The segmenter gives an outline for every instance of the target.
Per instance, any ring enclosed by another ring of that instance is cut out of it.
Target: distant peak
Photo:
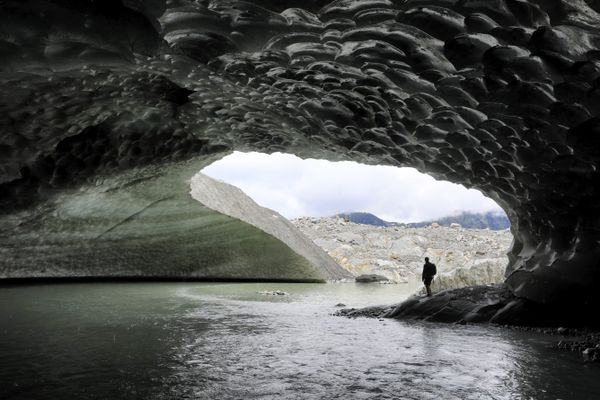
[[[411,223],[402,223],[386,221],[369,212],[345,212],[336,214],[331,218],[342,218],[350,222],[361,224],[387,227],[392,226],[423,227],[428,226],[435,223],[441,226],[449,226],[452,224],[458,224],[467,229],[479,229],[502,230],[510,228],[510,222],[504,212],[499,210],[488,211],[483,213],[479,213],[463,210],[454,212],[452,215],[436,219]]]
[[[361,224],[380,226],[389,226],[395,224],[384,220],[371,213],[365,212],[346,212],[344,213],[339,213],[334,215],[333,217],[342,218],[351,222]]]

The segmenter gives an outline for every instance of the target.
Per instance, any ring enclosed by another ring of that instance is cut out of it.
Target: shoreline
[[[158,283],[163,282],[168,283],[179,282],[183,283],[188,282],[242,283],[319,283],[323,284],[336,283],[339,281],[313,280],[309,279],[303,280],[276,279],[232,278],[208,277],[188,277],[166,276],[95,276],[65,277],[59,276],[57,277],[33,277],[11,278],[0,278],[0,287],[40,285],[54,284],[83,283],[147,283],[154,282]]]
[[[381,320],[385,318],[405,320],[436,322],[463,325],[473,324],[495,326],[509,329],[565,337],[554,346],[557,349],[580,353],[585,362],[600,362],[600,328],[594,320],[586,321],[580,317],[586,314],[581,305],[574,313],[574,302],[562,304],[540,304],[517,297],[504,285],[483,285],[478,286],[447,290],[439,292],[430,297],[419,295],[413,295],[401,303],[361,308],[347,308],[338,310],[332,315],[350,318],[376,318]],[[589,310],[594,310],[593,305],[588,305]]]
[[[362,318],[391,319],[434,322],[462,325],[488,325],[517,331],[532,332],[553,336],[564,337],[553,348],[563,351],[569,351],[579,353],[585,362],[600,363],[600,327],[592,325],[586,326],[572,326],[573,320],[563,319],[568,311],[567,308],[556,310],[551,306],[541,306],[526,300],[517,298],[503,285],[491,285],[442,291],[431,296],[413,295],[401,303],[361,308],[341,308],[331,315],[349,318]],[[553,322],[550,316],[559,316]],[[570,322],[565,325],[559,322]]]
[[[532,332],[552,336],[558,336],[563,338],[551,348],[558,350],[579,353],[584,362],[600,363],[600,330],[595,330],[587,328],[544,327],[532,327],[512,325],[505,325],[490,323],[465,323],[456,323],[454,324],[467,325],[487,325],[515,331]],[[387,306],[372,306],[359,309],[353,308],[347,308],[338,310],[331,315],[349,318],[371,318],[380,320],[393,318],[385,315],[388,314],[401,304]]]

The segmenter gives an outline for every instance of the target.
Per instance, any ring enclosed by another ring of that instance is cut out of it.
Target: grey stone
[[[384,276],[380,275],[372,274],[363,274],[365,275],[360,275],[355,277],[355,281],[361,283],[371,283],[388,281],[388,278]]]
[[[439,273],[434,282],[433,287],[436,291],[473,285],[500,283],[504,280],[504,275],[508,259],[505,254],[512,239],[510,232],[469,229],[458,231],[454,228],[440,226],[434,230],[426,228],[412,228],[380,227],[346,222],[342,225],[339,219],[331,218],[299,218],[291,221],[296,227],[320,246],[340,265],[356,276],[363,274],[377,274],[385,276],[393,282],[419,282],[424,256],[430,256],[438,266]],[[353,245],[345,244],[343,239],[353,237]]]

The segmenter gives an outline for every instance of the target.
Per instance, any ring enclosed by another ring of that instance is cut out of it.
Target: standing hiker
[[[423,267],[422,277],[422,281],[426,288],[428,297],[432,296],[431,290],[430,286],[437,271],[435,264],[429,262],[429,258],[425,256],[425,263]]]

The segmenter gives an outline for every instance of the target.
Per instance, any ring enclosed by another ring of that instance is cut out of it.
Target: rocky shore
[[[580,353],[586,362],[600,362],[600,331],[597,326],[591,325],[592,330],[575,326],[581,319],[575,311],[567,306],[553,305],[544,305],[514,296],[504,284],[499,285],[483,285],[439,292],[430,297],[415,295],[399,304],[368,307],[359,309],[353,308],[340,309],[333,315],[354,318],[362,317],[373,318],[388,318],[461,324],[480,323],[488,323],[514,329],[531,330],[546,334],[564,336],[556,345],[557,349]]]
[[[405,319],[416,319],[435,322],[457,323],[462,324],[466,323],[489,322],[502,324],[515,322],[519,325],[525,325],[528,321],[516,321],[511,317],[510,309],[516,306],[512,303],[518,300],[502,285],[482,285],[443,291],[435,294],[431,297],[420,295],[415,295],[399,304],[388,306],[371,307],[363,309],[345,309],[338,311],[337,315],[352,317],[373,317]]]
[[[578,352],[583,356],[584,360],[591,362],[600,362],[600,333],[596,332],[594,333],[587,333],[583,335],[578,335],[574,338],[570,337],[568,339],[562,340],[557,344],[557,348],[563,350]]]

